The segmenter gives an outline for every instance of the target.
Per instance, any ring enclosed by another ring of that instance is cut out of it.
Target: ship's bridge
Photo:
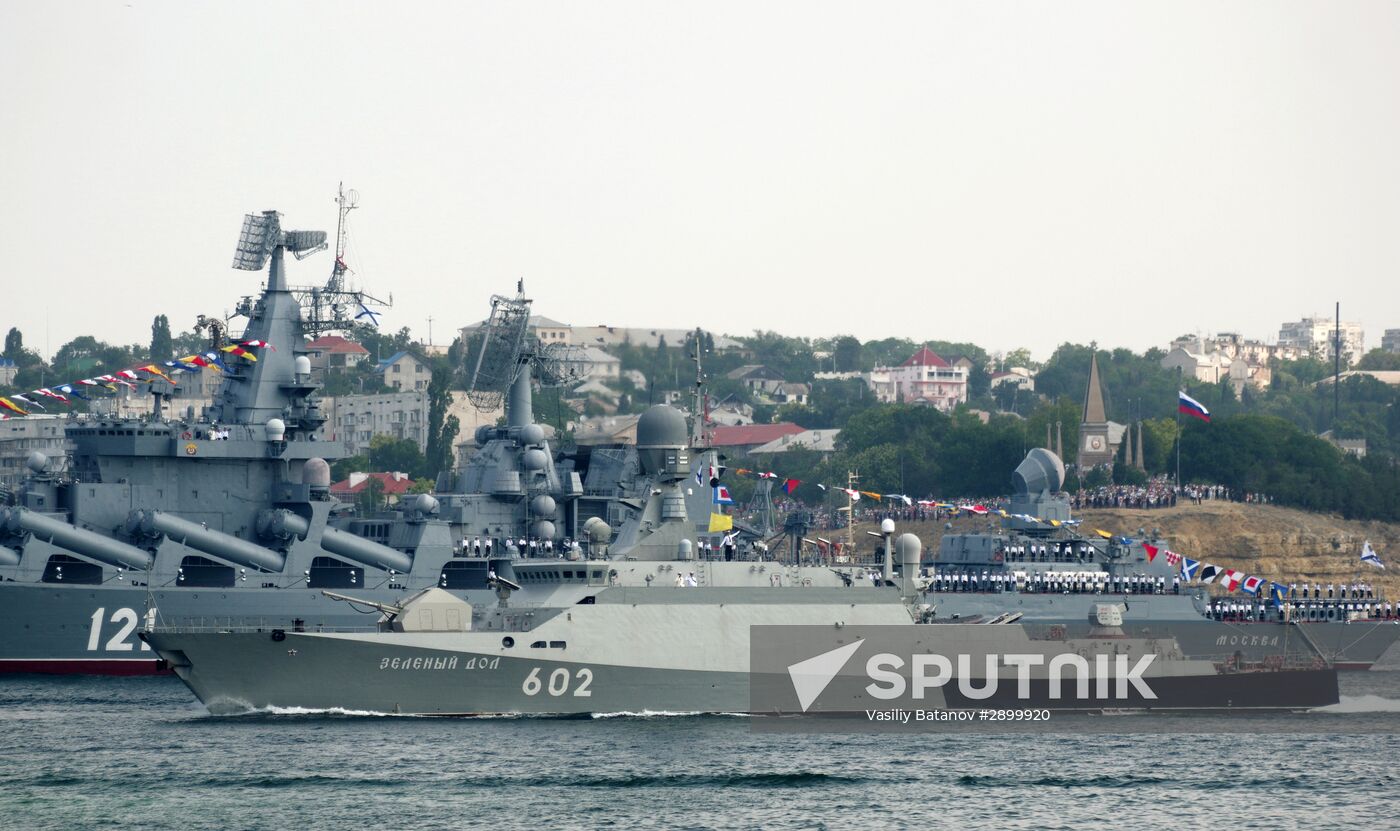
[[[583,561],[549,560],[540,562],[527,563],[518,561],[513,562],[511,568],[516,579],[522,587],[563,584],[569,583],[599,586],[609,585],[609,564],[602,561]]]

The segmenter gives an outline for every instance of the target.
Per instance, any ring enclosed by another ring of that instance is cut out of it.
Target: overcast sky
[[[29,345],[51,351],[80,333],[118,342],[148,342],[151,316],[166,312],[177,331],[259,289],[260,275],[229,269],[241,214],[275,207],[289,228],[334,230],[337,181],[360,191],[349,261],[364,287],[395,300],[383,324],[450,341],[449,330],[485,316],[490,293],[510,293],[522,276],[538,312],[578,325],[703,326],[720,332],[971,340],[993,351],[1027,347],[1042,360],[1063,340],[1145,349],[1188,331],[1232,330],[1272,341],[1281,321],[1333,310],[1365,324],[1368,349],[1400,321],[1400,2],[790,3],[483,3],[46,2],[13,0],[0,6],[0,327],[20,326]],[[290,266],[293,282],[324,282],[332,259],[326,252]]]

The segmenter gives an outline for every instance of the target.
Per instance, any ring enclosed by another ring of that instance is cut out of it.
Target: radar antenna
[[[276,248],[283,248],[290,252],[299,260],[327,247],[325,231],[283,231],[280,226],[280,215],[275,211],[265,211],[260,214],[245,215],[232,266],[235,270],[262,271]]]
[[[532,301],[523,295],[523,281],[519,281],[517,297],[492,296],[492,314],[477,332],[476,357],[468,386],[468,397],[479,411],[488,412],[498,409],[514,384],[525,374],[545,386],[559,386],[578,380],[584,373],[587,353],[579,347],[561,343],[544,344],[528,331]],[[522,406],[527,399],[520,398]]]
[[[525,366],[525,343],[532,301],[524,297],[522,280],[518,285],[518,294],[514,299],[494,294],[491,299],[491,314],[479,331],[480,342],[468,387],[468,397],[479,411],[490,412],[500,408],[506,394]]]

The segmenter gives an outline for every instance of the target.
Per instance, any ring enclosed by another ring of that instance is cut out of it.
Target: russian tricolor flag
[[[1179,391],[1179,404],[1178,409],[1180,413],[1196,417],[1208,423],[1210,422],[1210,415],[1208,409],[1203,405],[1188,395],[1183,391]]]

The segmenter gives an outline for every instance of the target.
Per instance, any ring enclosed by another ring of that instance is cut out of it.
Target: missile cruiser
[[[447,476],[439,493],[414,495],[385,516],[361,517],[330,495],[330,463],[346,455],[321,410],[304,345],[306,335],[350,325],[340,314],[322,316],[330,301],[346,301],[341,284],[305,290],[287,285],[285,254],[300,258],[327,246],[325,232],[284,230],[275,210],[246,217],[233,266],[250,272],[267,268],[265,288],[237,308],[248,320],[239,341],[271,344],[254,360],[229,355],[214,404],[201,413],[173,411],[174,387],[158,379],[150,383],[156,406],[150,417],[74,416],[66,426],[72,461],[62,474],[41,454],[30,454],[28,479],[15,492],[0,494],[0,624],[9,634],[0,645],[0,672],[142,674],[164,671],[163,662],[135,637],[139,624],[158,609],[167,622],[314,628],[363,623],[363,613],[325,599],[320,589],[354,590],[369,600],[387,602],[427,587],[450,589],[474,600],[492,597],[485,581],[494,561],[512,557],[526,537],[559,545],[581,533],[580,500],[587,471],[557,459],[541,427],[532,421],[529,364],[523,361],[510,372],[505,425],[478,430],[479,451],[455,479]],[[645,482],[597,483],[592,504],[598,513],[646,487]]]
[[[1259,662],[1226,650],[1214,656],[1187,655],[1169,634],[1139,637],[1123,628],[1123,605],[1100,598],[1081,635],[1040,633],[1008,611],[975,623],[947,616],[919,578],[922,544],[912,533],[895,538],[888,530],[878,580],[846,580],[828,564],[695,560],[685,540],[671,556],[648,559],[619,558],[601,541],[576,561],[509,561],[487,578],[496,597],[482,604],[439,589],[426,589],[395,603],[368,603],[362,598],[327,591],[327,600],[380,612],[376,626],[309,631],[267,627],[169,625],[159,616],[140,635],[213,713],[277,707],[442,715],[664,712],[741,713],[860,713],[918,690],[921,706],[939,708],[1004,707],[1103,712],[1107,710],[1305,710],[1338,702],[1336,669],[1297,661],[1277,646]],[[662,505],[690,475],[683,416],[664,406],[647,411],[638,426],[639,457],[659,486]],[[913,666],[942,668],[931,679]]]

